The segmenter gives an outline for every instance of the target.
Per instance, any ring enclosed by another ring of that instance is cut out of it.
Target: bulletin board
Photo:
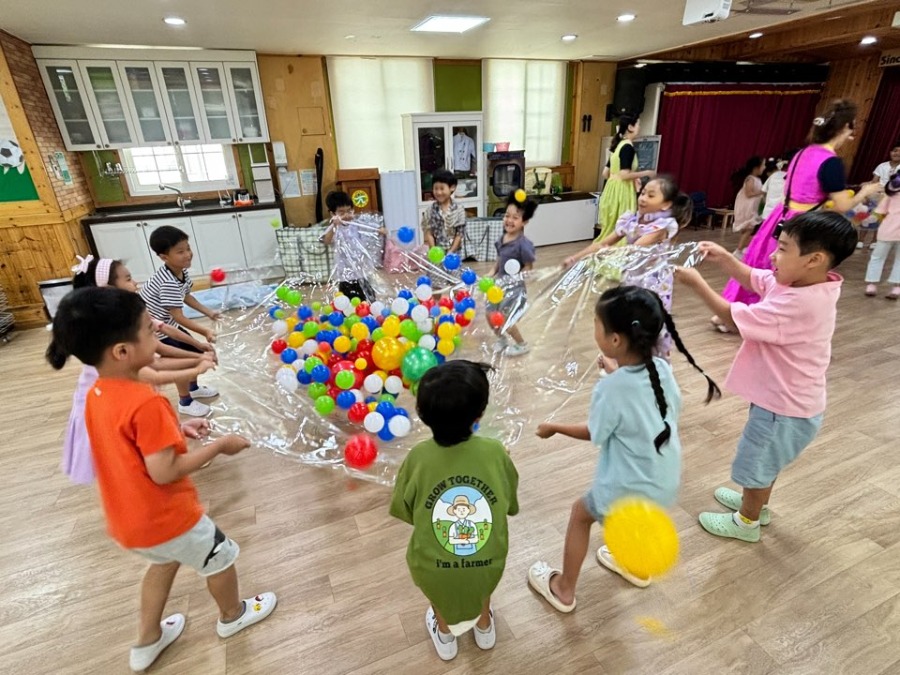
[[[39,196],[26,163],[25,158],[14,131],[6,109],[5,103],[0,98],[0,202],[15,202],[39,200]]]

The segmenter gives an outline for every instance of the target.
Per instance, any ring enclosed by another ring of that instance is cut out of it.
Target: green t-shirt
[[[448,623],[455,624],[476,618],[480,614],[484,600],[492,594],[502,575],[508,550],[507,516],[518,513],[517,495],[518,475],[514,465],[502,444],[492,439],[473,436],[466,441],[452,447],[441,447],[433,439],[421,443],[412,448],[399,470],[390,506],[391,515],[412,524],[414,528],[407,551],[407,562],[413,580]]]

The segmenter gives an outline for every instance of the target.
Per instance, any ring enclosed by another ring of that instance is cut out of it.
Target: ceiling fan
[[[826,3],[822,0],[743,0],[743,8],[734,9],[733,14],[744,14],[778,16],[787,16],[795,14],[812,5],[821,5],[816,9],[825,10],[835,8],[854,1],[852,0],[845,0],[845,2],[837,2],[830,0]]]

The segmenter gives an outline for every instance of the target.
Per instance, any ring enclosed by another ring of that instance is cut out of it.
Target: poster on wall
[[[4,103],[0,98],[0,202],[11,202],[35,200],[39,198],[21,148],[19,145]]]

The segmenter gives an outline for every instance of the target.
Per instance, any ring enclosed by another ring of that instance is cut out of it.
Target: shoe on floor
[[[741,493],[726,487],[721,487],[715,490],[714,497],[719,503],[736,512],[740,510],[742,503],[742,497]],[[760,513],[759,522],[761,526],[766,526],[770,524],[771,520],[771,513],[767,506],[764,506]]]
[[[162,635],[158,641],[149,645],[131,648],[129,661],[131,670],[137,672],[143,671],[151,666],[164,650],[176,640],[183,632],[185,625],[185,618],[183,614],[176,613],[163,620],[160,624]]]
[[[201,399],[206,398],[212,398],[218,396],[219,392],[213,388],[201,385],[196,389],[191,391],[190,393],[193,398],[197,398]]]
[[[487,631],[483,631],[476,625],[473,631],[476,644],[481,650],[490,650],[495,646],[496,636],[495,623],[493,619],[493,611],[491,607],[490,611],[491,623]]]
[[[700,514],[699,521],[702,527],[708,532],[716,536],[727,538],[733,538],[750,543],[755,543],[759,541],[760,537],[760,528],[742,528],[736,524],[732,513],[717,513],[705,512]]]
[[[543,561],[537,561],[529,569],[527,576],[529,585],[538,593],[554,608],[563,613],[570,613],[576,608],[576,600],[575,597],[570,605],[565,604],[553,594],[550,588],[550,580],[553,576],[561,574],[561,570],[549,567],[547,563]]]
[[[266,592],[243,601],[244,607],[244,612],[238,619],[225,623],[218,619],[216,628],[218,635],[223,638],[230,637],[244,629],[267,618],[276,607],[277,599],[274,593]]]
[[[501,335],[497,340],[493,346],[493,352],[498,354],[505,351],[509,345],[509,340],[505,335]]]
[[[178,412],[181,414],[196,417],[205,417],[209,415],[211,411],[211,407],[197,400],[192,400],[191,404],[186,406],[179,403],[178,408]]]
[[[886,299],[897,300],[900,296],[900,286],[894,286],[889,294],[885,295]]]
[[[597,558],[599,563],[611,571],[619,575],[634,586],[641,588],[645,588],[651,584],[652,579],[643,579],[632,574],[620,567],[617,563],[606,545],[602,545],[597,551]]]
[[[512,357],[520,356],[525,354],[530,351],[530,346],[525,342],[520,343],[514,343],[507,347],[505,351],[505,355]]]
[[[865,294],[866,296],[873,297],[877,295],[877,285],[872,283],[866,285]]]
[[[458,650],[458,643],[455,635],[450,642],[445,643],[441,641],[439,633],[437,618],[432,607],[430,605],[426,612],[425,619],[426,629],[431,637],[437,653],[440,658],[445,661],[451,660],[457,656]]]

